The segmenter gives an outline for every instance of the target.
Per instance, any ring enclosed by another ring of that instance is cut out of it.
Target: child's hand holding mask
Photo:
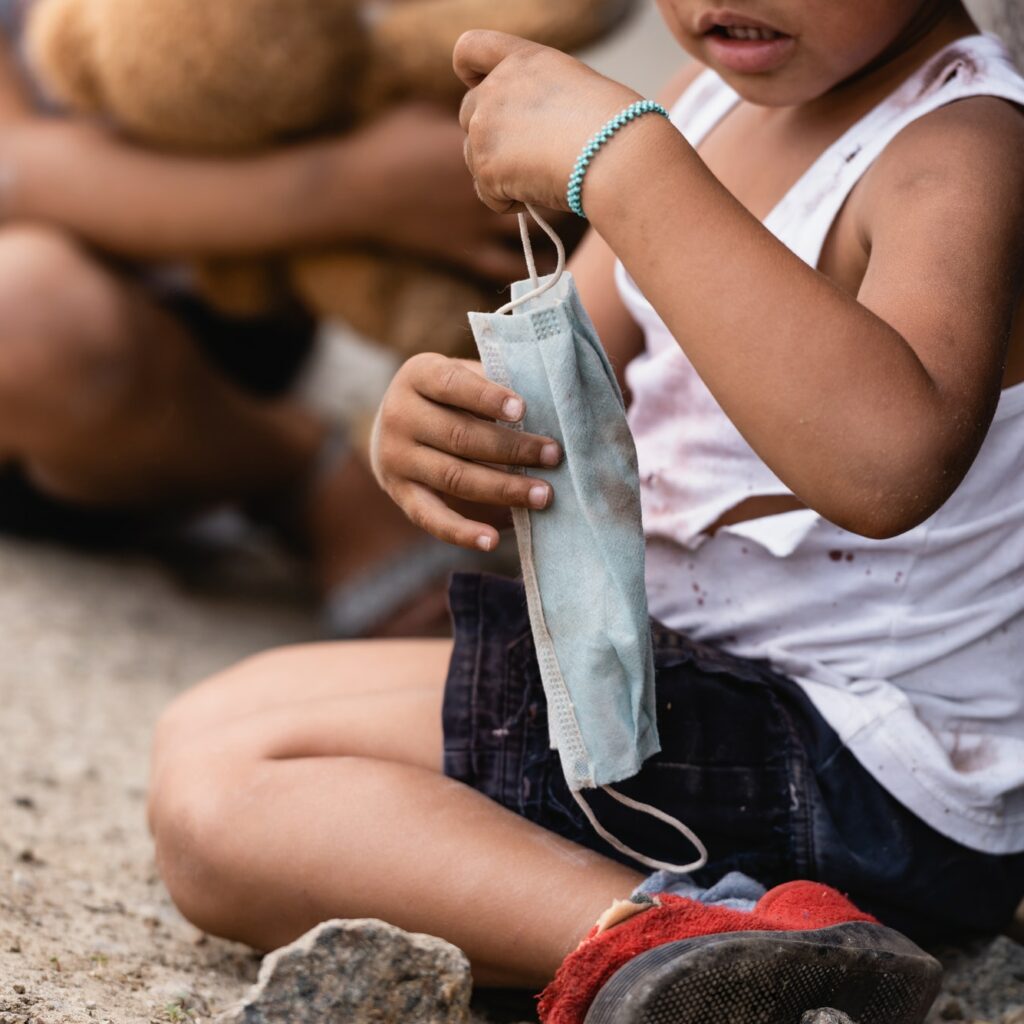
[[[642,97],[632,90],[601,75],[562,52],[503,33],[476,30],[462,36],[454,52],[455,71],[469,88],[459,117],[467,136],[465,155],[482,201],[497,212],[506,212],[521,202],[550,209],[567,210],[566,187],[577,158],[596,129]]]
[[[497,547],[498,533],[494,526],[469,519],[450,508],[444,496],[500,507],[546,508],[554,497],[549,483],[494,467],[555,467],[563,457],[559,445],[548,438],[507,429],[495,422],[517,423],[525,416],[525,405],[515,393],[486,379],[479,364],[428,353],[409,359],[396,374],[381,404],[371,444],[371,457],[377,481],[415,524],[440,539],[467,548],[489,551]]]

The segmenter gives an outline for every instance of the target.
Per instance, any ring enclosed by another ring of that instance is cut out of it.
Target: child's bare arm
[[[595,230],[590,230],[574,254],[570,266],[582,300],[619,378],[620,386],[624,386],[625,366],[643,350],[643,332],[624,305],[614,281],[615,254]],[[691,63],[674,76],[658,97],[661,102],[669,106],[675,103],[686,89],[703,70],[701,64]]]
[[[165,259],[183,256],[257,253],[328,242],[363,241],[425,253],[499,279],[518,272],[520,262],[506,243],[515,227],[490,213],[481,214],[462,161],[462,134],[448,114],[423,106],[400,108],[356,134],[244,158],[197,158],[152,152],[133,146],[86,122],[35,117],[0,119],[0,220],[32,220],[62,227],[103,249],[139,259]]]
[[[995,410],[1024,251],[1024,123],[1007,107],[993,114],[1000,127],[972,124],[966,109],[951,108],[907,130],[879,166],[862,213],[864,244],[871,257],[859,295],[852,296],[800,261],[730,197],[672,131],[637,132],[597,173],[590,192],[591,215],[608,237],[730,418],[760,455],[805,503],[843,527],[868,536],[893,536],[922,522],[950,496],[972,463]],[[622,174],[632,159],[658,168],[641,191],[625,196]]]
[[[859,297],[844,292],[784,247],[721,186],[681,136],[662,118],[648,117],[605,148],[588,175],[584,198],[589,216],[670,328],[719,402],[757,452],[803,501],[839,525],[871,537],[897,534],[923,520],[947,498],[971,465],[994,411],[1024,252],[1024,122],[1004,103],[972,99],[932,115],[904,133],[877,168],[862,219],[871,262]],[[505,37],[476,32],[461,43],[456,65],[473,91],[464,113],[478,188],[493,209],[518,200],[564,204],[565,181],[585,134],[636,99],[636,94],[551,51]]]

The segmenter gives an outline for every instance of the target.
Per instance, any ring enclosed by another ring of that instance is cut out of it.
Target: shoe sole
[[[634,958],[617,971],[598,993],[585,1019],[585,1024],[798,1024],[806,1011],[827,1007],[845,1012],[857,1024],[921,1024],[939,991],[942,970],[938,962],[900,934],[882,926],[856,922],[818,930],[791,932],[738,932],[688,939],[659,946]]]

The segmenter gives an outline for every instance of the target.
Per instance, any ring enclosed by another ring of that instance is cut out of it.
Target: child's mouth
[[[778,68],[789,56],[795,43],[794,37],[771,28],[738,22],[727,24],[714,24],[704,32],[708,52],[716,62],[730,71],[746,74],[764,73]]]
[[[711,34],[737,40],[766,41],[781,38],[783,34],[770,29],[762,29],[753,27],[733,26],[716,26],[711,30]]]

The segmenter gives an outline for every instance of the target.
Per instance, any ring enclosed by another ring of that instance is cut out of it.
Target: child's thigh
[[[321,756],[349,756],[382,758],[439,770],[442,764],[441,707],[452,643],[444,640],[394,640],[312,644],[278,649],[252,657],[188,690],[167,709],[157,728],[154,765],[195,744],[215,745],[242,758],[272,759]]]

